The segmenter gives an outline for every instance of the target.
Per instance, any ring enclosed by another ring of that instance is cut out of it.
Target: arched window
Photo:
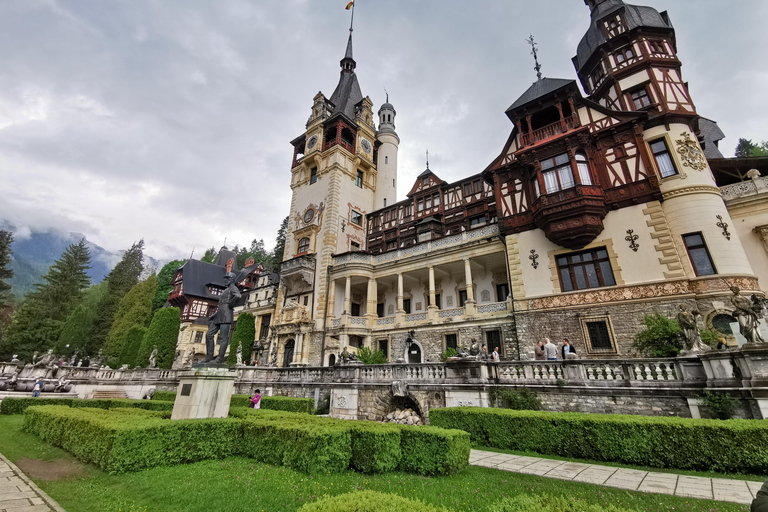
[[[299,240],[297,253],[300,254],[308,252],[309,248],[310,241],[308,237],[305,237]]]
[[[587,158],[585,153],[581,151],[578,151],[575,156],[580,179],[582,185],[592,185]]]

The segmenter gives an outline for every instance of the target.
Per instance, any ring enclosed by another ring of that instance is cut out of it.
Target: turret
[[[379,127],[376,140],[378,145],[377,160],[377,187],[375,197],[374,209],[379,209],[395,203],[397,190],[397,161],[398,149],[400,140],[395,130],[395,122],[396,112],[387,95],[387,101],[380,108],[378,112],[379,120]]]

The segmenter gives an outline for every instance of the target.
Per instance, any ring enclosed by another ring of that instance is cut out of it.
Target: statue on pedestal
[[[702,341],[700,335],[697,323],[697,316],[701,316],[699,312],[695,310],[688,313],[686,306],[682,304],[679,306],[680,310],[677,316],[678,322],[682,330],[682,338],[684,343],[684,347],[680,354],[683,356],[691,355],[709,351],[711,348]]]
[[[209,319],[209,327],[206,337],[206,357],[203,363],[209,363],[214,362],[220,364],[224,364],[226,351],[229,344],[232,324],[234,323],[234,308],[241,299],[241,294],[235,283],[235,276],[232,272],[225,274],[225,280],[226,288],[222,293],[219,300],[217,311]],[[219,332],[219,351],[217,356],[214,355],[215,349],[215,342],[214,337]]]
[[[735,308],[734,314],[737,318],[742,336],[746,339],[748,343],[756,343],[764,341],[758,329],[759,323],[759,312],[752,300],[740,295],[740,289],[734,285],[731,288],[733,295],[730,300]]]
[[[157,345],[155,345],[149,357],[149,368],[156,368],[157,366],[157,356],[158,350],[156,346]]]
[[[236,366],[243,366],[243,353],[242,344],[238,344],[238,346],[236,352]]]
[[[53,350],[49,349],[45,355],[35,362],[33,364],[34,367],[37,368],[51,367],[54,363],[56,358],[53,354]],[[35,356],[33,356],[34,361]]]

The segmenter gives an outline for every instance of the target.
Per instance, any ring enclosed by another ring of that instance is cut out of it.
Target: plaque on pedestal
[[[236,374],[225,368],[196,368],[180,373],[179,384],[171,418],[172,420],[183,419],[221,418],[227,417]]]

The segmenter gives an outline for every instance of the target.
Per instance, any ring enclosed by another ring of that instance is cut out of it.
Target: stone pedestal
[[[446,366],[446,382],[458,384],[484,384],[488,382],[489,374],[489,365],[480,361],[477,357],[459,358],[453,358],[448,358]]]
[[[183,419],[221,418],[227,417],[235,380],[237,373],[223,368],[195,368],[189,371],[182,372],[179,377],[179,384],[171,418],[172,420]]]

